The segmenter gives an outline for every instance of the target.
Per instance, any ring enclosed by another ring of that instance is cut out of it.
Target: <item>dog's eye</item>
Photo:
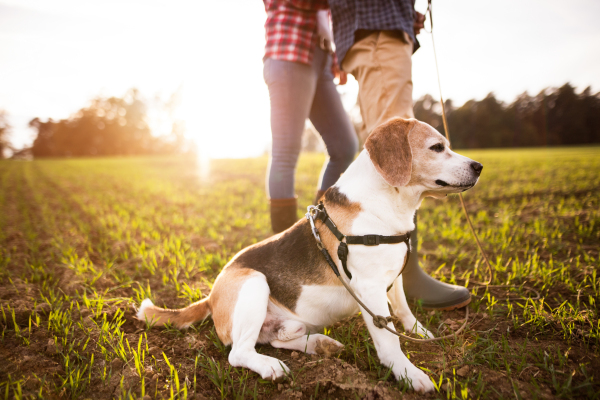
[[[444,146],[441,142],[430,147],[429,149],[439,153],[440,152],[444,151]]]

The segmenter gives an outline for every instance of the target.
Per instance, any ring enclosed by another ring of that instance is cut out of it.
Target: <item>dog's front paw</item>
[[[284,380],[289,372],[289,368],[285,364],[279,360],[271,357],[265,357],[261,366],[259,373],[263,379],[270,380],[274,382],[280,382]]]
[[[424,338],[434,338],[435,336],[428,330],[418,321],[415,319],[411,321],[409,322],[411,323],[403,324],[405,331],[412,333],[418,334]]]
[[[417,392],[423,393],[432,392],[435,388],[433,383],[429,377],[421,370],[411,364],[407,367],[400,371],[397,375],[395,371],[394,372],[397,379],[406,381],[406,383],[410,385],[411,388]]]

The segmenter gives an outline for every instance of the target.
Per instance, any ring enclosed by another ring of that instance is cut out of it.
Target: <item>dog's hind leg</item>
[[[286,320],[280,324],[279,328],[276,333],[276,339],[283,341],[289,341],[297,338],[303,336],[306,332],[306,326],[301,322],[293,320]]]
[[[264,379],[276,380],[283,377],[288,368],[278,359],[259,354],[255,351],[255,346],[266,317],[270,291],[265,277],[262,273],[254,272],[241,284],[233,312],[230,334],[232,347],[229,357],[229,363],[235,367],[246,367],[258,373]]]
[[[338,353],[345,347],[341,343],[322,334],[312,334],[308,335],[303,335],[294,339],[287,340],[276,339],[270,342],[273,347],[286,349],[300,351],[310,354],[318,354],[327,357]]]

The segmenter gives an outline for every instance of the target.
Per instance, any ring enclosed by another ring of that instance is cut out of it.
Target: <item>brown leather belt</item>
[[[372,30],[360,29],[355,31],[355,43],[359,41],[364,39],[374,33],[384,32],[390,36],[394,37],[400,40],[404,43],[407,43],[404,31],[400,30]]]

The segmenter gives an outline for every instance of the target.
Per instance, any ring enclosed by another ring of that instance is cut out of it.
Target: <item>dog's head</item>
[[[395,187],[410,186],[420,186],[426,196],[442,197],[449,193],[456,193],[464,191],[474,186],[477,182],[483,167],[480,163],[451,151],[447,139],[431,126],[415,119],[408,119],[394,118],[377,127],[366,140],[365,145],[370,158],[378,172],[388,184]]]

